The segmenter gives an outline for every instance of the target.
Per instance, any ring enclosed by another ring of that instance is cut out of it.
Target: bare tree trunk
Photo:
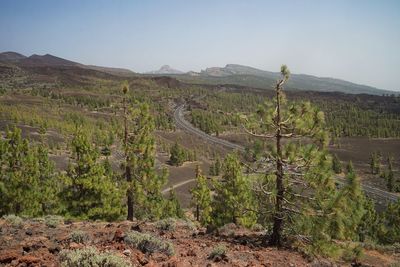
[[[124,112],[124,136],[125,156],[125,178],[128,183],[127,196],[127,209],[128,207],[127,214],[127,220],[133,221],[134,214],[133,205],[133,201],[131,183],[132,182],[131,171],[129,164],[128,143],[128,137],[127,116],[126,97],[124,96],[123,100]]]
[[[281,112],[280,101],[281,96],[280,95],[281,91],[280,84],[282,83],[278,83],[276,89],[277,108],[276,123],[277,127],[276,134],[276,148],[277,152],[276,163],[276,187],[277,193],[276,198],[274,218],[273,230],[270,242],[271,245],[281,246],[281,238],[283,226],[283,209],[282,205],[284,194],[284,190],[283,179],[284,175],[283,171],[282,152],[281,137],[282,139]]]

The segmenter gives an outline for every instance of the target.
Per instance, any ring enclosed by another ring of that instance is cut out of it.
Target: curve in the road
[[[208,134],[194,127],[192,124],[185,120],[183,112],[185,107],[185,105],[183,104],[179,106],[175,110],[174,114],[174,118],[176,122],[177,126],[202,138],[209,142],[216,144],[221,145],[228,148],[241,151],[244,151],[245,149],[244,147],[216,137],[208,135]]]
[[[211,136],[195,127],[189,122],[184,118],[185,104],[181,104],[175,109],[174,114],[174,118],[177,126],[185,130],[202,138],[208,142],[216,144],[221,145],[227,148],[242,151],[246,150],[243,146],[229,142],[230,141],[223,140],[213,136]],[[361,186],[366,193],[374,195],[392,202],[396,202],[399,198],[397,195],[368,185],[362,184]],[[337,176],[336,178],[339,183],[344,184],[345,182],[342,177]],[[188,183],[193,180],[188,180],[181,183],[182,185]],[[168,193],[169,190],[166,189]]]

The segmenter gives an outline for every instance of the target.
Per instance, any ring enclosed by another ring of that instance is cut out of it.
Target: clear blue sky
[[[165,64],[185,71],[202,69],[213,66],[223,66],[228,63],[242,64],[276,72],[283,63],[288,65],[293,73],[301,73],[339,78],[384,89],[400,90],[400,1],[370,1],[366,0],[330,1],[326,0],[304,1],[263,1],[207,0],[191,1],[187,0],[131,1],[116,0],[111,1],[67,0],[63,1],[21,0],[1,0],[0,5],[0,51],[16,51],[26,55],[48,53],[83,63],[128,68],[140,72],[156,69]]]

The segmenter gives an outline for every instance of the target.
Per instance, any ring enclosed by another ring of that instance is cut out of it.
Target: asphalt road
[[[228,141],[217,138],[218,137],[211,136],[200,130],[196,128],[189,122],[184,118],[185,104],[181,104],[175,109],[174,114],[174,119],[178,127],[202,138],[208,142],[211,143],[223,146],[227,148],[240,151],[244,151],[245,149],[244,147],[237,144],[232,143]],[[396,202],[399,198],[396,194],[388,192],[378,188],[369,185],[363,184],[361,186],[365,192],[379,202],[384,201],[385,203],[390,202]],[[340,176],[336,176],[337,182],[341,184],[345,183],[344,179]],[[187,183],[183,182],[178,185],[175,185],[174,188],[178,187]]]

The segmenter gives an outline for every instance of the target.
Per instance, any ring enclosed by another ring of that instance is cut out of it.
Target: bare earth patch
[[[128,222],[128,221],[110,223],[102,222],[68,222],[62,223],[54,228],[50,228],[41,220],[26,220],[19,228],[8,225],[4,220],[0,220],[0,266],[60,266],[60,252],[64,250],[76,250],[89,247],[93,247],[100,252],[109,252],[129,262],[134,266],[300,266],[326,266],[320,264],[329,262],[325,260],[315,260],[311,262],[305,258],[300,253],[287,249],[281,249],[260,246],[262,233],[249,231],[244,229],[235,229],[235,233],[214,235],[206,234],[204,229],[196,229],[189,223],[182,221],[178,221],[175,229],[171,231],[160,230],[155,223]],[[160,252],[146,253],[124,241],[127,234],[133,231],[137,231],[148,234],[163,242],[172,243],[174,250],[174,255]],[[394,261],[392,255],[384,255],[376,251],[367,251],[365,259],[367,266],[386,266]],[[226,254],[222,257],[210,257],[214,248],[220,245],[226,248]],[[81,235],[85,235],[84,240],[76,237]],[[339,266],[343,264],[339,264],[331,266]]]

